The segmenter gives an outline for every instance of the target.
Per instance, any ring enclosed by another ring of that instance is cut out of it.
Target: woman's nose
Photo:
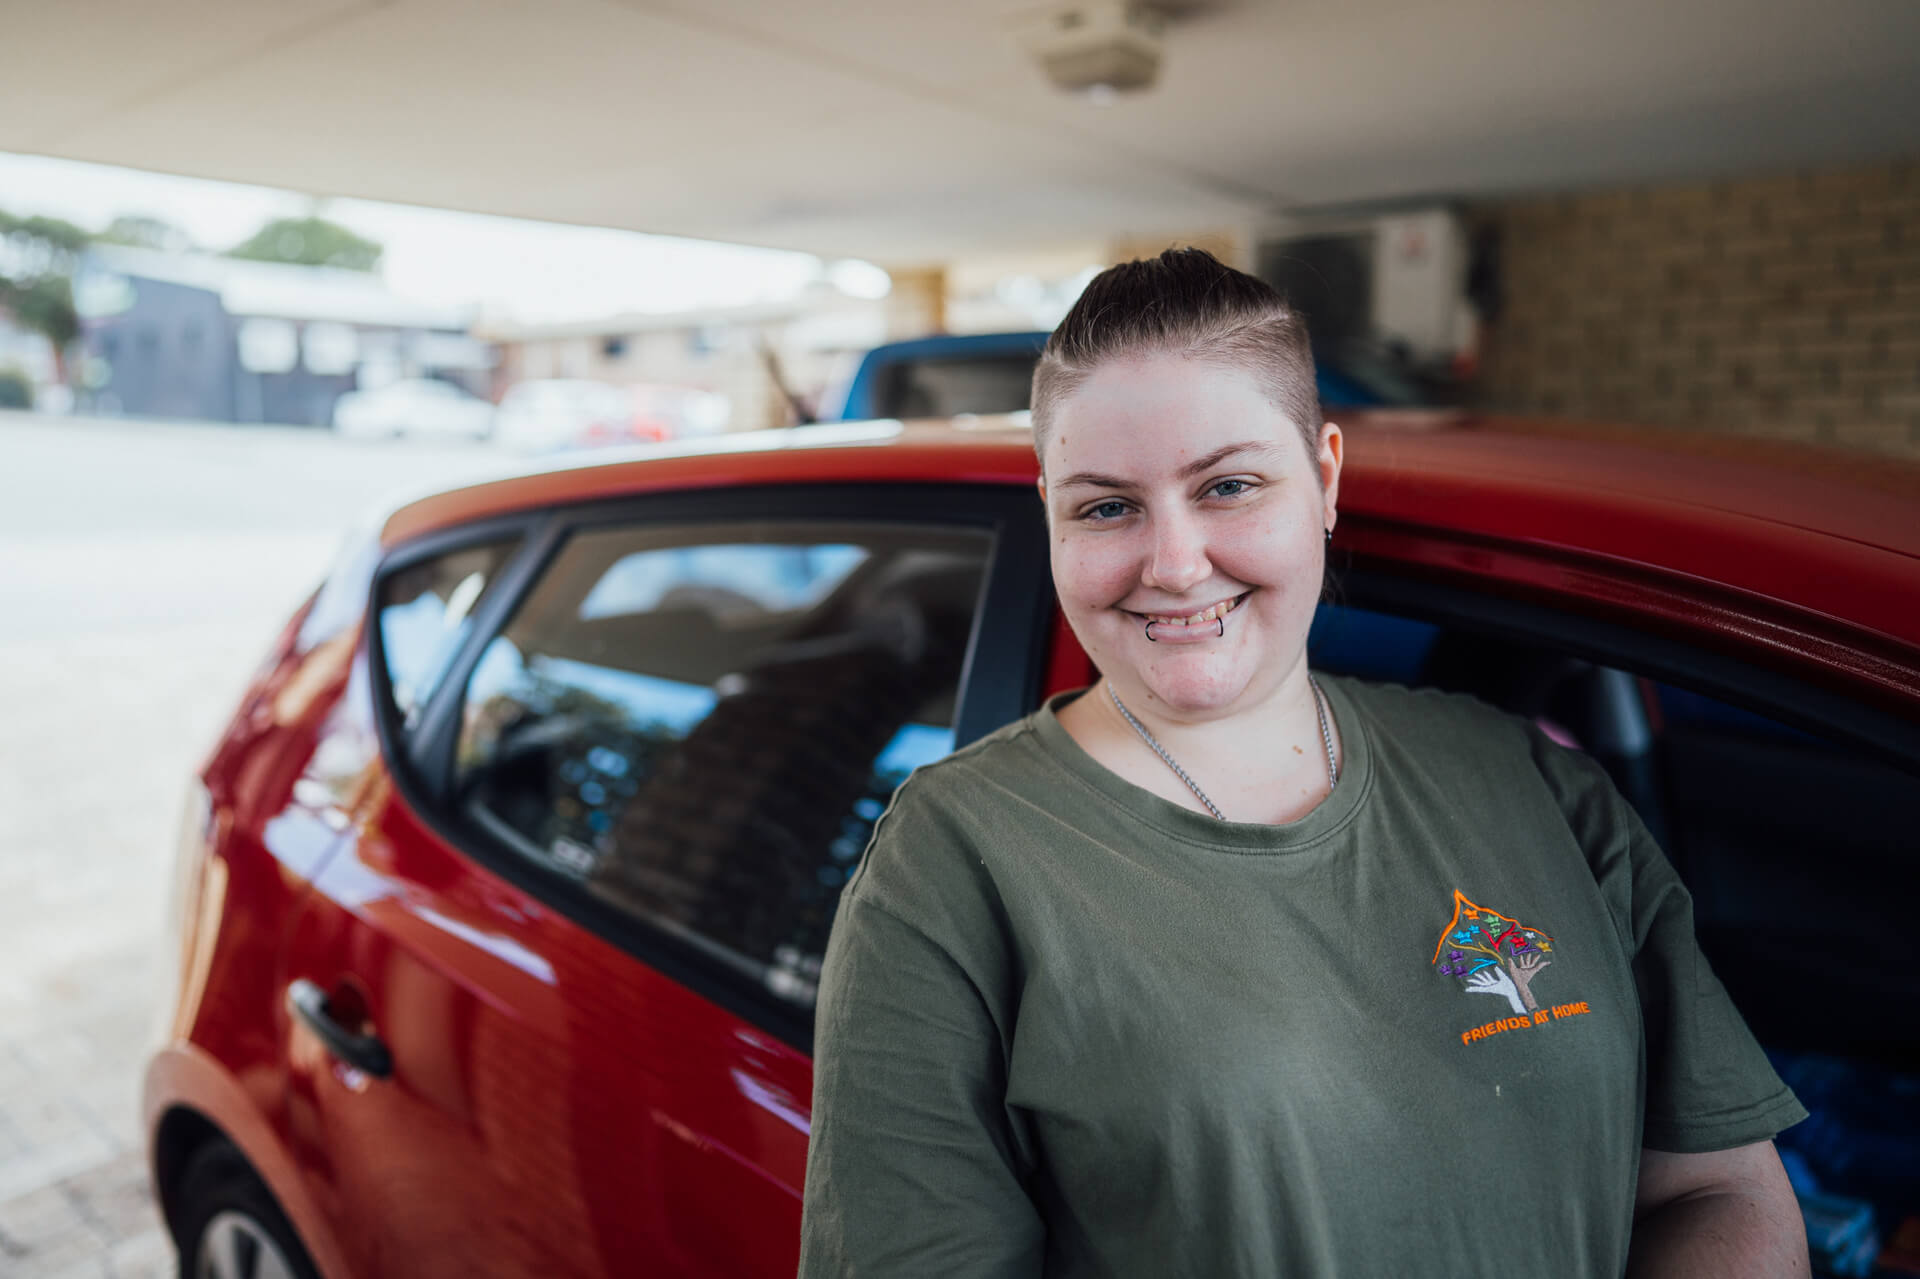
[[[1206,551],[1206,540],[1200,524],[1185,513],[1155,519],[1152,525],[1153,537],[1143,583],[1173,593],[1179,593],[1204,580],[1212,570]]]

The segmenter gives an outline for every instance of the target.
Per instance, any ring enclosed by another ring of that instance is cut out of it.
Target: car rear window
[[[964,414],[998,414],[1028,410],[1036,353],[901,360],[881,370],[875,415],[902,418],[946,417]]]
[[[986,533],[893,525],[774,522],[700,527],[630,526],[574,534],[508,622],[484,650],[467,685],[455,760],[454,802],[467,819],[523,859],[793,1006],[810,1008],[837,896],[892,792],[912,769],[952,750],[955,700],[992,542]]]

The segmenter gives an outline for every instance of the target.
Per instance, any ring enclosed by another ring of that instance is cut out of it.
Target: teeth
[[[1193,626],[1214,622],[1231,612],[1237,607],[1238,599],[1234,598],[1212,606],[1201,612],[1186,616],[1168,615],[1148,615],[1154,623],[1169,625]]]

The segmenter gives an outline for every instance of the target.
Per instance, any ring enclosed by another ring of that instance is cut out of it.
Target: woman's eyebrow
[[[1057,490],[1083,486],[1123,489],[1132,487],[1132,482],[1111,476],[1097,473],[1081,472],[1069,476],[1053,487]]]
[[[1181,467],[1179,473],[1181,478],[1190,478],[1211,469],[1236,454],[1248,452],[1270,457],[1280,451],[1271,441],[1246,441],[1222,447]]]
[[[1256,440],[1229,444],[1182,466],[1177,475],[1184,480],[1211,469],[1228,459],[1242,453],[1249,453],[1270,458],[1282,452],[1273,442]],[[1135,488],[1135,482],[1101,473],[1078,472],[1052,486],[1058,491],[1081,486],[1115,489]]]

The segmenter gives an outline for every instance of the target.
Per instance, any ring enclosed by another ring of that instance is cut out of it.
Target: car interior
[[[950,750],[958,685],[990,543],[981,535],[867,525],[839,529],[735,526],[711,532],[620,530],[572,538],[494,645],[518,668],[515,678],[470,698],[455,784],[459,804],[496,838],[576,881],[599,900],[670,934],[779,998],[809,1009],[837,894],[891,792],[914,765]],[[776,563],[788,572],[818,573],[802,592],[762,571]]]

